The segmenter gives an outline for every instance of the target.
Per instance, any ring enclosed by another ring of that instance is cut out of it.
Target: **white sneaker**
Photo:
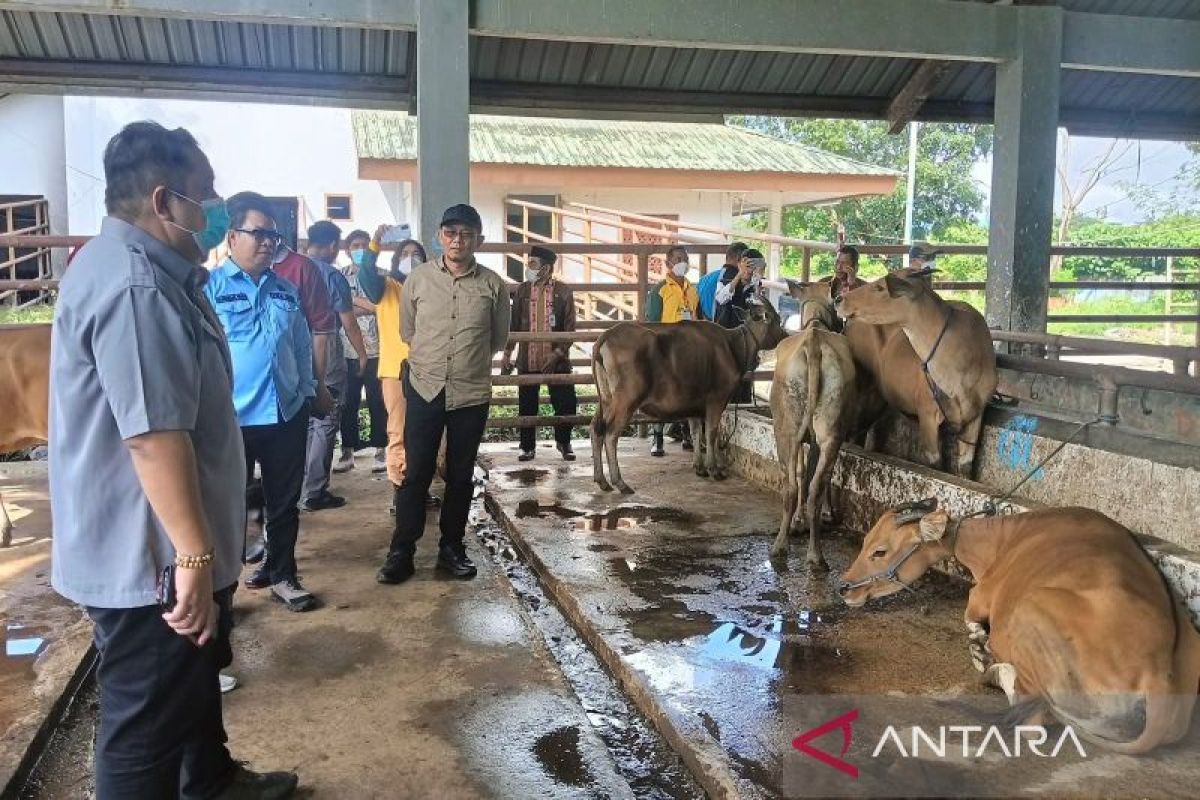
[[[219,673],[220,692],[223,694],[229,693],[238,687],[239,683],[236,677],[230,674],[224,673]]]
[[[381,473],[386,472],[387,468],[386,459],[386,448],[376,448],[372,470],[373,473]]]
[[[332,470],[335,473],[343,473],[349,471],[355,467],[353,450],[343,448],[337,461]]]

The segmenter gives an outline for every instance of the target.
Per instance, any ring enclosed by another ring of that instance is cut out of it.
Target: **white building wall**
[[[58,96],[12,95],[0,97],[0,194],[44,195],[48,203],[50,231],[53,235],[69,233],[69,210],[64,131],[64,99]],[[53,258],[56,270],[65,260],[65,251],[55,250]]]

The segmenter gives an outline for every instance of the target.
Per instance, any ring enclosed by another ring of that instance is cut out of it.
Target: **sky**
[[[241,174],[263,156],[263,148],[270,148],[271,160],[304,164],[312,151],[311,137],[320,137],[324,147],[334,151],[331,142],[343,140],[331,130],[347,126],[348,111],[320,107],[234,104],[193,101],[103,98],[71,98],[68,102],[68,161],[78,180],[73,181],[73,192],[88,191],[102,192],[102,181],[81,176],[101,174],[99,155],[107,138],[126,120],[155,119],[171,126],[185,126],[196,134],[219,175]],[[1173,186],[1182,166],[1192,157],[1183,144],[1157,141],[1133,142],[1111,171],[1088,196],[1081,209],[1084,214],[1102,214],[1114,222],[1133,223],[1143,221],[1145,213],[1128,200],[1124,182],[1140,184],[1167,193]],[[1106,149],[1111,139],[1071,137],[1069,164],[1072,184],[1079,185],[1082,171]],[[287,119],[288,136],[256,136],[264,141],[248,142],[236,133],[240,129],[264,130],[264,124],[246,125],[247,119],[261,122],[271,117]],[[338,162],[338,171],[354,168],[353,142],[344,136],[346,152],[330,152],[330,162]],[[971,173],[986,193],[989,187],[992,166],[990,157],[971,166]],[[286,184],[287,175],[272,175],[272,184]],[[218,186],[219,190],[233,191],[235,187]],[[982,221],[986,221],[987,207],[985,202]]]

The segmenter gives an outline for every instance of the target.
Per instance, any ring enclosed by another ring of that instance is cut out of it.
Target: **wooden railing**
[[[23,238],[6,246],[7,256],[0,261],[0,283],[22,279],[43,280],[51,277],[49,245],[27,244]],[[4,220],[0,231],[7,237],[21,237],[45,235],[49,233],[48,203],[46,199],[37,199],[0,203],[0,219]],[[0,288],[0,303],[16,308],[40,302],[44,297],[45,289]],[[27,220],[33,217],[32,224],[22,224],[21,219]],[[22,298],[22,293],[31,293],[32,297]]]

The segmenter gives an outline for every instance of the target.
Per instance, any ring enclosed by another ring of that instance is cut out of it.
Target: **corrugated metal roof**
[[[838,156],[809,146],[784,141],[750,131],[718,124],[600,121],[473,115],[471,119],[470,148],[472,162],[540,166],[662,169],[693,171],[775,172],[799,174],[897,175],[893,170]],[[415,160],[418,154],[415,118],[394,112],[354,112],[352,119],[358,157],[366,159]]]

